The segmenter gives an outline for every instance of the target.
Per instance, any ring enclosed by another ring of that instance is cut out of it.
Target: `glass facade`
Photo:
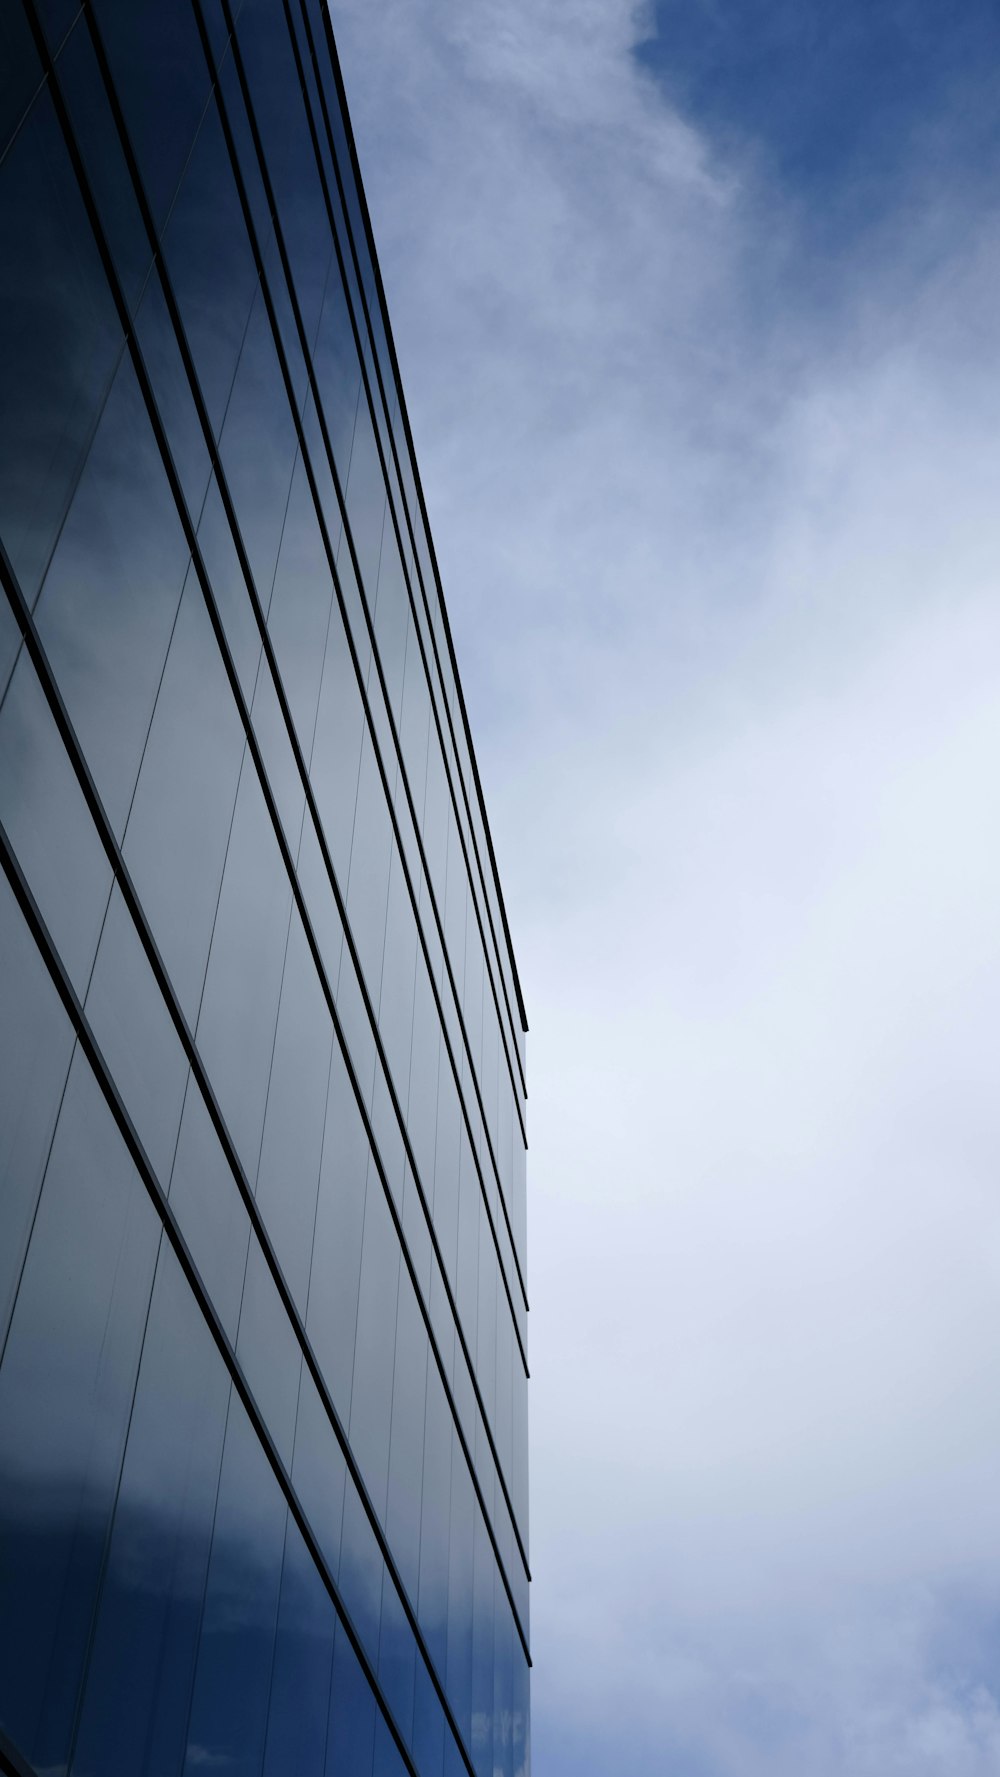
[[[529,1699],[524,1011],[324,0],[0,0],[0,1656],[0,1768],[21,1777],[176,1777],[215,1768],[242,1777],[528,1777]]]

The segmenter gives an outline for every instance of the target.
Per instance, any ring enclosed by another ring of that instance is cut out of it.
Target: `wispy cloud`
[[[986,175],[955,184],[942,156],[902,163],[894,194],[825,284],[792,197],[762,163],[679,114],[638,49],[656,21],[627,0],[365,6],[344,0],[334,9],[393,318],[532,1019],[530,1133],[536,1775],[668,1768],[686,1777],[980,1777],[998,1772],[1000,1206],[995,1052],[1000,986],[1000,863],[995,780],[1000,741],[1000,427],[1000,215]],[[945,99],[928,141],[948,133]]]

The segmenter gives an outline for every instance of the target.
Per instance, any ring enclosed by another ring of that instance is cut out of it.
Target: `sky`
[[[1000,826],[1000,302],[1000,15],[990,0],[945,10],[927,0],[504,0],[335,0],[333,12],[410,411],[528,1008],[534,1777],[1000,1777]]]

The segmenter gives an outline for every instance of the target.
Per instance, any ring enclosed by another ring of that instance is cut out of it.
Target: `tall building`
[[[19,1777],[205,1777],[520,1777],[529,1770],[524,1011],[331,32],[323,0],[0,0],[0,1768]]]

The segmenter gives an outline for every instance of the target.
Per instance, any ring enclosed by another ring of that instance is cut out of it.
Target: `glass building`
[[[521,1777],[529,1770],[524,1011],[330,27],[319,0],[0,0],[0,1769],[19,1777],[396,1777]]]

